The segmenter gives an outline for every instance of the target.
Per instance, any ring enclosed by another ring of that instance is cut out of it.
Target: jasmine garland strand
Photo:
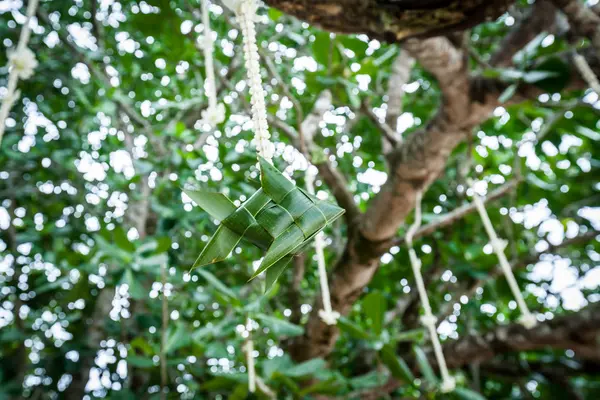
[[[25,80],[31,77],[38,63],[33,52],[27,46],[31,33],[30,24],[31,20],[37,9],[38,0],[30,0],[27,7],[26,16],[26,20],[23,25],[16,50],[8,52],[9,64],[9,72],[7,90],[3,98],[0,108],[0,144],[1,144],[5,129],[5,122],[12,107],[20,95],[17,89],[17,84],[19,79]]]

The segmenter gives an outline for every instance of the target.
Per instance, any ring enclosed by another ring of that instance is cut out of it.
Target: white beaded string
[[[456,385],[455,379],[449,374],[446,362],[436,328],[437,319],[433,314],[426,290],[421,270],[422,264],[413,247],[413,239],[414,235],[421,225],[421,206],[422,194],[419,190],[416,195],[415,216],[415,220],[406,233],[405,239],[408,246],[409,257],[416,283],[421,303],[425,314],[421,318],[421,322],[428,330],[433,345],[435,356],[437,360],[442,378],[441,391],[445,393],[453,391]]]
[[[503,272],[515,299],[520,309],[522,315],[519,322],[528,329],[533,328],[537,323],[537,319],[530,311],[525,302],[508,260],[504,252],[507,245],[506,241],[499,238],[490,220],[482,198],[475,192],[475,183],[471,178],[467,181],[473,192],[473,201],[477,209],[485,229],[490,240],[490,243],[498,259]]]
[[[204,121],[213,127],[221,123],[225,120],[225,107],[223,103],[217,104],[216,85],[213,57],[214,45],[210,23],[209,12],[210,0],[204,0],[202,4],[202,20],[204,27],[203,49],[205,62],[205,73],[206,77],[204,86],[206,95],[207,95],[209,104],[208,108],[201,113],[203,122]]]
[[[584,56],[578,54],[574,54],[573,60],[575,64],[581,75],[588,84],[593,91],[600,97],[600,82],[598,78],[594,73]]]
[[[271,162],[274,154],[274,146],[270,139],[270,135],[268,130],[267,115],[265,101],[265,92],[262,85],[262,78],[260,73],[259,56],[256,38],[255,21],[257,6],[255,0],[240,0],[233,5],[233,9],[237,16],[239,21],[243,36],[243,43],[246,70],[249,87],[249,91],[251,96],[252,118],[254,126],[254,141],[258,155]]]
[[[324,236],[323,232],[319,232],[315,237],[314,243],[317,259],[323,305],[323,309],[318,312],[321,319],[328,325],[335,325],[340,317],[340,313],[332,309],[331,301],[326,268],[323,247],[324,249]],[[309,194],[314,195],[315,191],[314,186],[315,174],[310,165],[308,166],[305,176],[306,187]]]
[[[20,94],[17,89],[18,79],[26,80],[31,77],[38,63],[33,52],[27,46],[31,33],[30,22],[37,9],[38,0],[30,0],[27,7],[26,16],[26,20],[21,30],[18,44],[16,50],[8,52],[8,61],[9,72],[7,90],[3,98],[0,108],[0,144],[5,131],[5,122],[8,116],[10,110],[18,98]]]

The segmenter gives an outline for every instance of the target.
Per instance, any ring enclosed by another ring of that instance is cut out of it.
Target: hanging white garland
[[[20,94],[16,87],[19,79],[25,80],[31,77],[38,64],[34,54],[27,46],[31,33],[30,22],[37,9],[38,0],[30,0],[26,12],[26,20],[20,33],[19,41],[17,47],[14,51],[8,50],[8,66],[9,72],[7,90],[3,98],[0,108],[0,144],[5,131],[5,122],[12,107],[18,98]]]
[[[208,108],[201,112],[202,120],[213,127],[221,123],[225,120],[225,107],[223,103],[217,103],[216,86],[213,57],[214,45],[212,31],[210,25],[209,11],[210,1],[204,0],[202,4],[202,20],[204,27],[204,36],[202,39],[202,46],[204,54],[205,64],[205,82],[204,86],[206,95],[208,99],[209,104]]]
[[[323,305],[323,309],[318,312],[321,319],[328,325],[335,325],[340,317],[340,313],[332,309],[324,255],[324,236],[323,232],[319,232],[315,237],[315,242],[314,242],[317,259]],[[314,195],[315,193],[314,184],[315,174],[309,164],[305,175],[306,187],[309,194]]]
[[[504,252],[507,245],[506,241],[499,238],[492,224],[484,204],[483,199],[479,196],[475,190],[475,184],[473,180],[469,178],[468,183],[473,193],[473,201],[477,209],[485,229],[490,240],[490,244],[498,259],[503,272],[515,299],[521,311],[520,323],[528,329],[533,328],[537,323],[537,319],[530,311],[525,302],[513,273],[512,269]]]
[[[252,117],[254,128],[254,142],[258,155],[271,162],[273,157],[275,148],[273,144],[270,140],[270,135],[268,130],[267,115],[265,101],[265,92],[263,88],[259,62],[260,58],[257,45],[256,37],[255,22],[257,6],[255,0],[227,0],[223,2],[235,12],[242,31],[244,56],[250,95],[251,95]]]
[[[248,374],[248,387],[250,392],[253,393],[256,391],[256,374],[254,358],[254,344],[252,338],[252,320],[249,318],[247,318],[246,323],[246,332],[248,333],[248,337],[245,346],[246,358]]]
[[[421,270],[422,264],[413,247],[413,239],[414,235],[421,225],[421,203],[422,195],[420,191],[416,194],[415,217],[415,221],[409,228],[405,237],[408,248],[410,261],[417,287],[424,314],[421,318],[421,322],[428,330],[433,345],[435,356],[437,360],[442,378],[441,391],[445,393],[453,391],[456,385],[455,379],[449,374],[446,362],[436,328],[437,318],[433,315],[427,294]]]

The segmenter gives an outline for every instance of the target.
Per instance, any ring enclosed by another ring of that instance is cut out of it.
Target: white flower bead
[[[435,316],[431,315],[423,315],[425,316],[421,316],[420,320],[423,325],[427,327],[431,326],[435,326],[436,322],[437,324],[437,319]]]
[[[15,70],[19,78],[25,80],[29,78],[33,75],[35,69],[38,65],[35,55],[30,49],[25,47],[21,50],[16,50],[9,53],[8,56],[10,66]]]
[[[238,12],[239,14],[241,3],[242,5],[243,0],[222,0],[222,3],[232,11],[237,14]]]
[[[454,378],[450,377],[445,379],[444,379],[440,387],[440,390],[444,393],[448,393],[453,391],[456,387],[456,381]]]
[[[204,110],[201,114],[203,122],[207,123],[213,127],[225,121],[225,107],[223,103],[219,103],[216,107],[212,108],[210,107]]]
[[[337,324],[337,321],[341,316],[339,312],[335,311],[328,312],[324,310],[319,310],[318,315],[319,313],[319,316],[325,324],[332,326]]]

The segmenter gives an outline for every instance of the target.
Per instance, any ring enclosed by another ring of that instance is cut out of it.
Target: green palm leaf
[[[222,222],[196,261],[194,267],[206,265],[224,260],[238,244],[242,238],[261,249],[266,250],[262,263],[251,279],[267,270],[267,289],[271,287],[285,269],[292,257],[302,251],[316,234],[344,213],[343,209],[333,204],[320,200],[297,187],[272,165],[260,157],[261,177],[261,188],[238,208],[223,194],[199,191],[186,191],[187,195],[197,204],[214,218]]]

